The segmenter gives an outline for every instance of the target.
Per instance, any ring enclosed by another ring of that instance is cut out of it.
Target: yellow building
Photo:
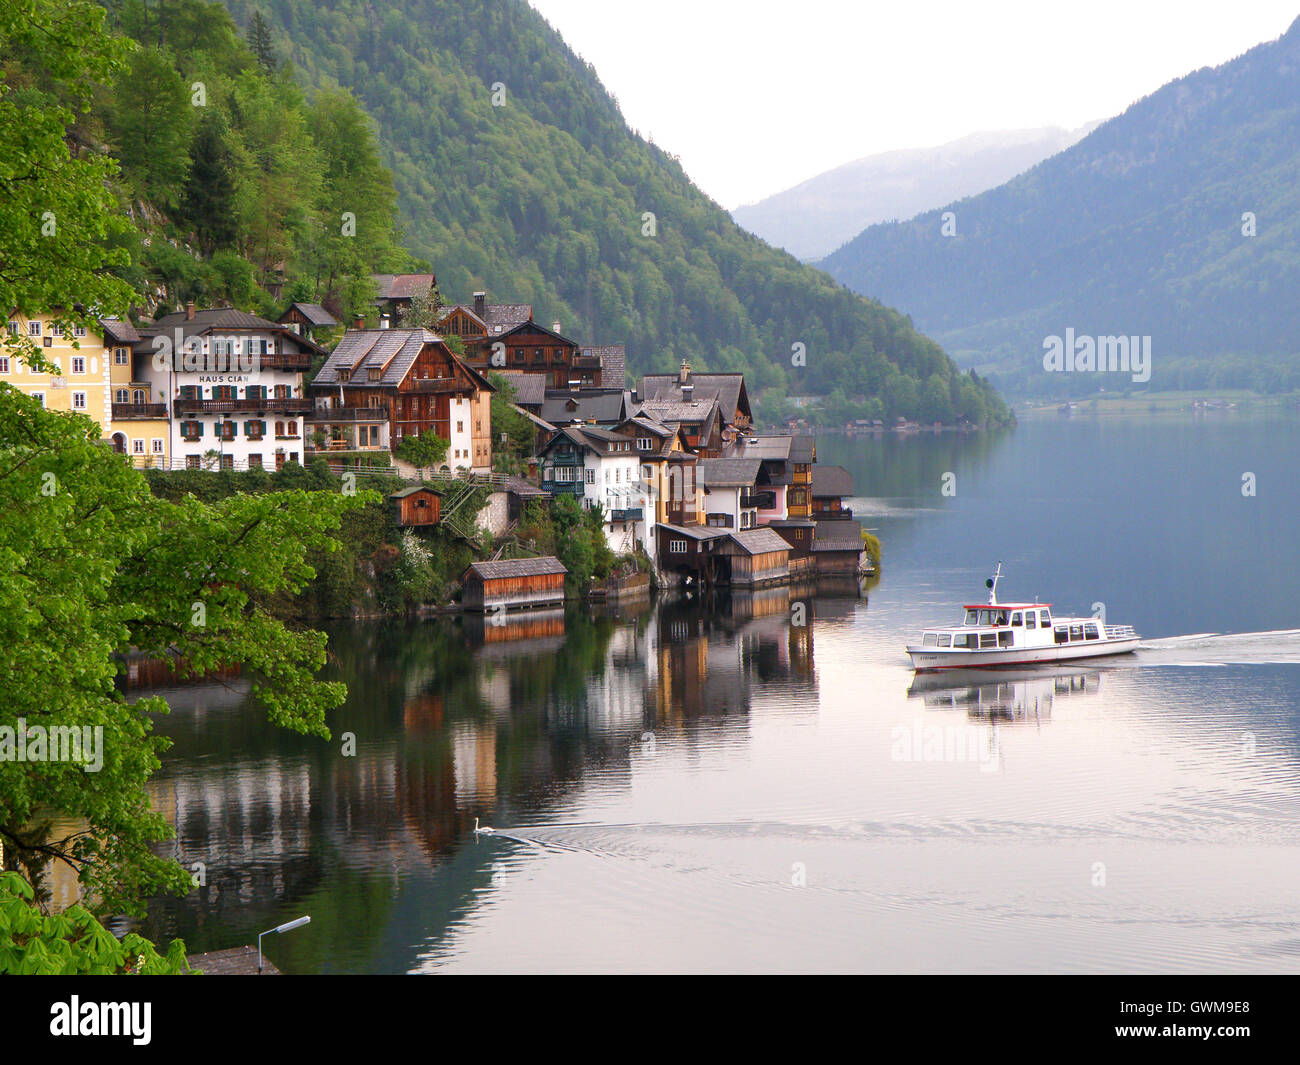
[[[47,409],[80,413],[93,419],[102,427],[104,437],[120,453],[129,454],[135,466],[167,466],[170,432],[165,397],[153,396],[150,383],[135,372],[137,355],[134,347],[141,338],[129,321],[100,318],[98,331],[84,326],[61,328],[50,313],[30,316],[13,313],[6,324],[11,335],[28,339],[54,367],[53,372],[37,371],[25,363],[17,349],[0,347],[0,380],[41,401]]]

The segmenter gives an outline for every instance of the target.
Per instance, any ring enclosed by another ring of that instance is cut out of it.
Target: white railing
[[[1138,635],[1135,629],[1132,625],[1111,625],[1107,624],[1105,627],[1105,632],[1107,640],[1115,640],[1136,638]]]

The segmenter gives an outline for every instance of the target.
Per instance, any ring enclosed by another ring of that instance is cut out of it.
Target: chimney
[[[552,331],[557,334],[561,333],[561,323],[558,321],[554,321],[552,324]]]
[[[486,293],[482,291],[473,293],[473,302],[474,312],[480,319],[484,318],[486,306]]]
[[[687,383],[690,373],[689,363],[683,358],[679,372],[679,384],[684,387]]]
[[[390,317],[387,313],[383,313],[379,317],[378,325],[381,330],[388,329],[390,326]]]
[[[187,321],[195,319],[195,302],[191,300],[186,302],[185,307],[185,316]]]
[[[365,316],[358,314],[354,316],[352,325],[354,329],[365,329]]]

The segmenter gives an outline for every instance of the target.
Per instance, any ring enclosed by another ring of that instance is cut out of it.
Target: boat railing
[[[1112,625],[1108,624],[1104,626],[1107,640],[1129,639],[1136,638],[1138,634],[1132,625]]]

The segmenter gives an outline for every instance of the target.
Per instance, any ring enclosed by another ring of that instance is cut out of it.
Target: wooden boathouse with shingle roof
[[[479,612],[561,605],[564,600],[564,582],[567,570],[554,555],[534,558],[471,563],[462,576],[463,591],[462,604],[467,610]]]

